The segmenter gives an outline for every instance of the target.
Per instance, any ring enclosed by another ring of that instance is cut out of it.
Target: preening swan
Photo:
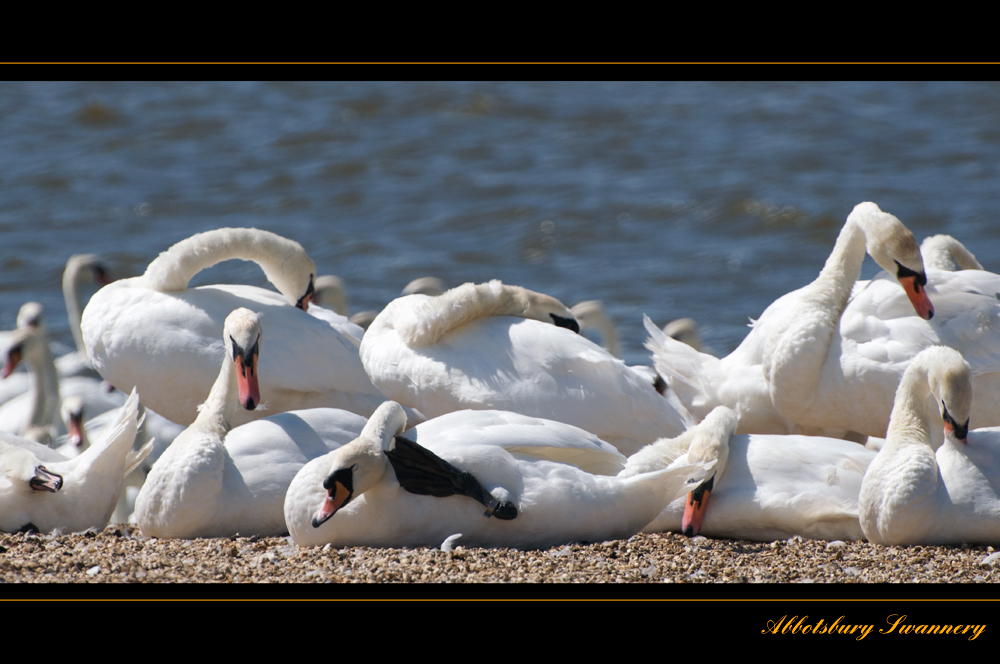
[[[105,527],[123,488],[124,477],[152,449],[149,444],[137,453],[131,451],[139,422],[137,394],[133,391],[119,411],[115,420],[105,431],[100,440],[73,459],[65,459],[52,449],[8,436],[0,437],[0,531],[14,532],[30,528],[46,533],[56,529],[68,532]]]
[[[825,430],[883,436],[893,396],[905,363],[891,356],[896,346],[889,344],[861,353],[842,341],[842,318],[867,252],[888,274],[895,291],[909,298],[908,316],[929,319],[936,313],[925,287],[927,279],[919,249],[911,233],[897,218],[880,210],[874,203],[861,203],[852,210],[822,271],[814,282],[777,300],[764,311],[743,343],[729,356],[720,360],[698,353],[649,329],[651,337],[647,347],[653,351],[655,367],[694,416],[703,417],[716,405],[727,405],[738,412],[740,433],[819,433]],[[856,310],[871,325],[878,325],[881,303],[875,302],[873,310]]]
[[[580,329],[570,310],[551,297],[494,280],[483,284],[465,284],[436,297],[413,295],[397,298],[381,312],[366,333],[361,345],[361,359],[372,381],[387,397],[432,417],[463,409],[500,409],[568,423],[594,433],[627,455],[662,436],[677,435],[686,428],[687,419],[658,394],[647,377],[632,369],[600,347],[575,333]]]
[[[796,536],[827,540],[858,540],[864,538],[858,519],[858,498],[865,469],[876,454],[853,442],[837,439],[796,435],[733,435],[737,427],[736,413],[727,407],[717,407],[700,424],[674,440],[647,447],[629,458],[630,472],[644,472],[669,465],[674,458],[683,463],[716,461],[716,465],[704,482],[682,499],[675,500],[642,530],[646,532],[677,531],[692,536],[701,534],[714,537],[768,541]]]
[[[918,544],[999,543],[1000,537],[1000,428],[969,430],[975,395],[970,367],[954,349],[943,347],[931,347],[918,354],[906,369],[897,392],[885,443],[869,467],[862,484],[860,499],[860,521],[863,531],[870,542],[889,545]]]
[[[288,531],[299,546],[439,546],[447,537],[461,532],[459,543],[469,546],[540,548],[573,541],[601,541],[632,536],[671,500],[686,491],[687,482],[700,483],[708,467],[695,464],[622,478],[595,473],[613,473],[625,467],[625,459],[614,448],[589,433],[566,424],[500,411],[459,411],[431,420],[407,431],[405,414],[399,405],[388,401],[375,413],[356,440],[305,465],[289,487],[284,507]]]
[[[951,236],[942,234],[928,237],[921,243],[920,250],[926,267],[944,271],[975,270],[983,270],[983,267],[971,252],[960,242]]]
[[[332,312],[325,311],[322,320],[306,313],[314,288],[315,266],[299,244],[263,230],[230,228],[201,233],[176,244],[153,261],[142,276],[113,282],[94,295],[84,312],[82,326],[85,344],[96,369],[111,383],[122,390],[138,385],[147,406],[174,422],[192,424],[216,377],[224,320],[235,308],[246,307],[261,314],[267,322],[270,351],[261,361],[261,389],[267,396],[267,412],[242,410],[235,415],[234,425],[286,410],[315,407],[341,407],[367,416],[384,400],[366,375],[356,352],[362,330]],[[218,285],[188,289],[188,281],[200,271],[229,258],[255,261],[280,293],[250,286]]]
[[[147,536],[177,538],[214,537],[239,535],[279,535],[285,532],[283,510],[285,492],[294,475],[309,460],[355,437],[366,422],[361,416],[333,409],[286,412],[232,429],[236,413],[242,408],[254,408],[263,395],[263,346],[262,326],[253,312],[238,308],[227,317],[224,328],[225,352],[215,358],[222,361],[218,377],[195,422],[174,440],[152,467],[135,501],[135,520]]]

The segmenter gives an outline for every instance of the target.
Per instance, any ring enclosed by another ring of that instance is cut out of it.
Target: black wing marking
[[[503,520],[510,520],[517,516],[516,506],[508,501],[499,501],[492,496],[472,474],[456,467],[415,442],[401,436],[396,435],[394,450],[386,452],[401,487],[414,494],[442,497],[454,495],[462,495],[472,498],[486,507],[485,517],[493,516]]]

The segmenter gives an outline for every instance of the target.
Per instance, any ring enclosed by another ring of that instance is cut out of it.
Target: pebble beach
[[[998,580],[1000,555],[992,546],[883,546],[860,542],[827,542],[797,538],[769,543],[687,537],[674,533],[639,534],[625,540],[569,545],[542,550],[464,548],[456,544],[453,549],[299,548],[289,538],[269,537],[163,540],[143,537],[136,527],[113,524],[99,531],[55,536],[0,533],[0,581],[7,583],[210,583],[254,584],[269,583],[431,584],[436,583],[581,584],[720,583],[730,584],[891,583],[990,583]]]

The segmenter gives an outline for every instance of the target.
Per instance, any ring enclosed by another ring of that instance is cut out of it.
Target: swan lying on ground
[[[459,532],[459,543],[466,546],[541,548],[574,541],[596,542],[632,536],[691,484],[701,483],[712,464],[688,464],[625,478],[608,475],[628,466],[616,449],[589,433],[566,424],[499,411],[459,411],[431,420],[405,432],[407,418],[399,405],[388,401],[373,415],[357,439],[305,465],[289,486],[284,506],[288,531],[299,546],[437,546]]]
[[[738,426],[735,411],[719,406],[698,425],[676,439],[645,448],[629,458],[632,473],[668,466],[674,459],[682,463],[717,462],[705,481],[685,497],[674,501],[642,531],[647,532],[676,531],[692,536],[700,534],[710,537],[770,541],[797,536],[826,540],[864,540],[858,517],[858,498],[864,474],[875,453],[854,442],[831,438],[796,435],[733,435]]]
[[[0,436],[0,530],[12,533],[30,529],[45,533],[58,529],[65,532],[74,532],[106,526],[123,488],[124,478],[148,453],[152,446],[148,445],[137,453],[132,451],[132,445],[139,425],[138,396],[133,389],[112,425],[106,429],[100,440],[73,459],[66,459],[50,448],[10,436]]]
[[[860,496],[860,523],[869,542],[889,545],[979,543],[999,543],[1000,536],[1000,428],[969,430],[975,394],[971,369],[958,352],[947,347],[931,347],[918,354],[909,365],[899,386],[885,443],[869,467],[862,484]],[[931,434],[935,430],[944,430],[943,440],[938,445],[933,442],[943,436]]]

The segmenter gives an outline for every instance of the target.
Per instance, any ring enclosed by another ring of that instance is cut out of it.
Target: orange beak
[[[932,304],[927,294],[926,289],[916,282],[916,276],[907,276],[899,278],[899,280],[918,315],[925,320],[929,320],[933,317],[934,309]]]
[[[9,350],[5,359],[4,365],[0,371],[0,379],[4,379],[10,375],[17,367],[21,360],[21,352],[19,347]]]
[[[317,528],[323,523],[333,516],[346,502],[351,497],[351,493],[341,482],[334,482],[334,488],[329,493],[320,509],[314,513],[312,523],[313,527]]]
[[[240,404],[247,410],[254,410],[260,402],[260,397],[257,373],[257,368],[258,356],[253,354],[250,366],[245,365],[242,356],[237,355],[235,361],[239,370],[237,373],[237,379]]]
[[[709,482],[714,479],[714,475],[708,482],[704,483],[695,490],[688,494],[687,501],[684,514],[682,518],[682,532],[689,537],[694,537],[700,532],[706,511],[707,507],[707,502],[711,491]]]

